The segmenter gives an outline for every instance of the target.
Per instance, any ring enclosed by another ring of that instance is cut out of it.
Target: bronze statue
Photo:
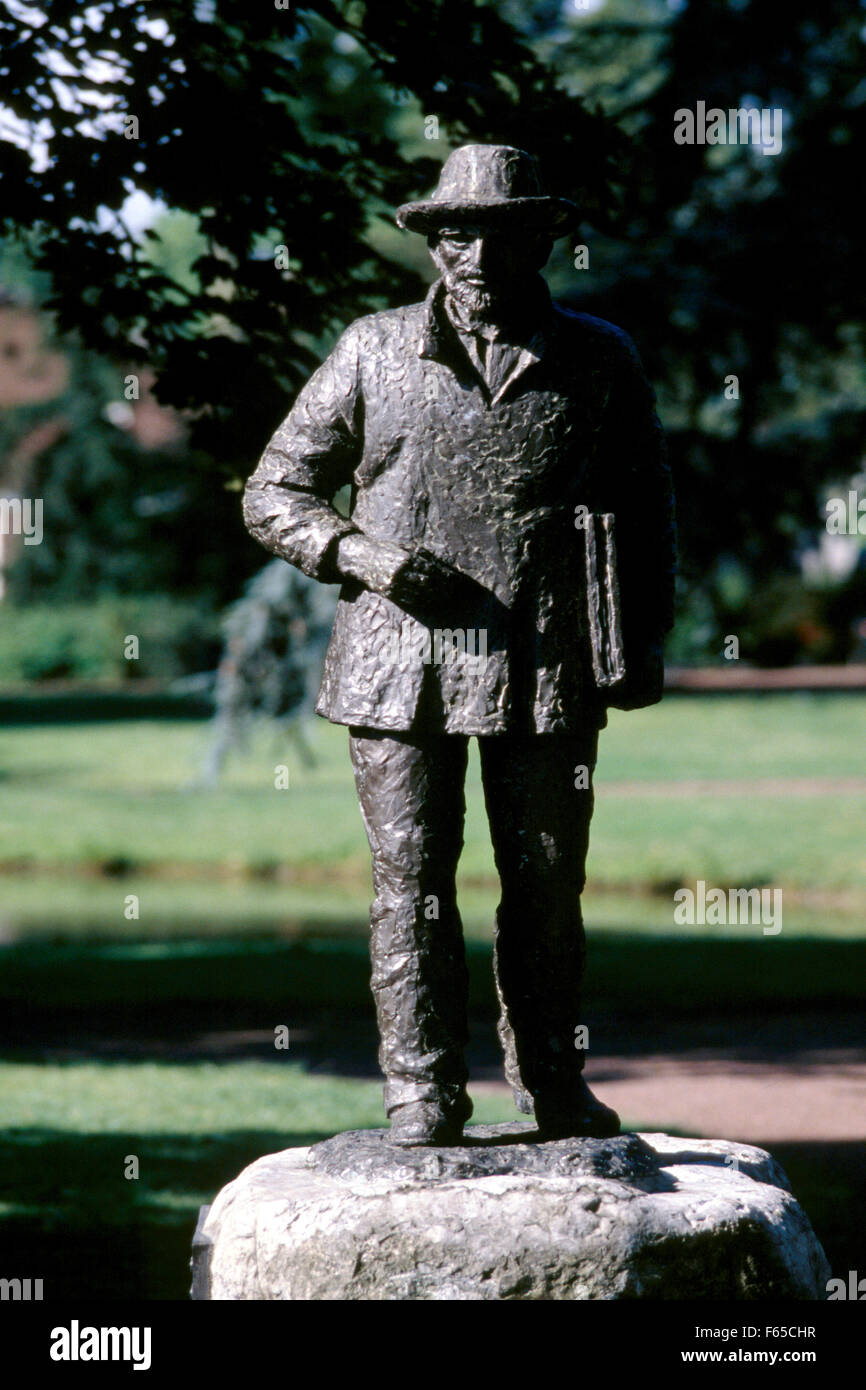
[[[468,738],[478,738],[487,810],[502,892],[496,923],[495,972],[507,1076],[521,1111],[534,1110],[541,1138],[619,1133],[619,1118],[593,1096],[582,1077],[583,1051],[575,1046],[584,958],[581,908],[598,736],[609,705],[634,709],[662,698],[662,639],[672,623],[675,557],[672,490],[652,394],[629,336],[612,324],[553,304],[540,273],[553,245],[579,218],[574,203],[542,194],[535,159],[512,146],[466,145],[451,152],[432,198],[400,207],[398,225],[424,234],[439,274],[424,302],[364,317],[350,326],[298,397],[245,487],[244,512],[248,529],[267,549],[324,582],[343,582],[316,711],[350,729],[350,750],[373,862],[372,969],[391,1139],[400,1144],[455,1144],[473,1108],[466,1093],[467,975],[454,879],[462,843]],[[349,519],[332,507],[334,494],[351,484]]]

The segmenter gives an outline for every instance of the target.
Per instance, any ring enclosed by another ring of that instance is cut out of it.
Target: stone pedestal
[[[532,1124],[469,1127],[462,1147],[400,1150],[389,1145],[385,1130],[349,1132],[308,1148],[297,1148],[262,1157],[222,1190],[204,1213],[196,1234],[193,1297],[221,1300],[360,1300],[823,1299],[830,1272],[823,1252],[778,1163],[762,1149],[724,1141],[680,1139],[662,1134],[629,1134],[610,1139],[539,1142]]]

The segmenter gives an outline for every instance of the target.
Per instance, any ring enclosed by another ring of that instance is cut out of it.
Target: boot
[[[465,1092],[455,1103],[448,1105],[444,1102],[434,1100],[414,1101],[395,1107],[389,1114],[390,1123],[389,1142],[399,1146],[455,1146],[461,1144],[463,1127],[473,1112],[473,1104]]]
[[[538,1093],[534,1097],[535,1116],[540,1136],[544,1140],[578,1137],[610,1137],[620,1134],[620,1119],[615,1111],[598,1100],[581,1076],[567,1091],[549,1089]]]

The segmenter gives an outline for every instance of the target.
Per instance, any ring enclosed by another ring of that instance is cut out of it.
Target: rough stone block
[[[385,1130],[349,1132],[309,1148],[295,1148],[261,1158],[218,1194],[197,1234],[200,1244],[210,1242],[208,1283],[195,1296],[221,1300],[362,1300],[823,1299],[830,1272],[826,1258],[778,1163],[762,1149],[726,1141],[683,1139],[654,1134],[541,1142],[530,1124],[470,1127],[463,1147],[401,1150],[388,1144]]]

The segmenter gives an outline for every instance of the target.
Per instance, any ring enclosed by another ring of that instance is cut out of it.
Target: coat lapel
[[[437,361],[453,371],[453,353],[458,349],[463,358],[470,361],[491,406],[498,403],[518,378],[530,367],[542,360],[552,327],[552,309],[546,287],[542,307],[543,323],[520,350],[517,360],[505,379],[492,396],[478,364],[466,350],[456,331],[447,319],[442,301],[445,293],[443,281],[439,278],[431,287],[425,300],[418,354],[422,358]]]

